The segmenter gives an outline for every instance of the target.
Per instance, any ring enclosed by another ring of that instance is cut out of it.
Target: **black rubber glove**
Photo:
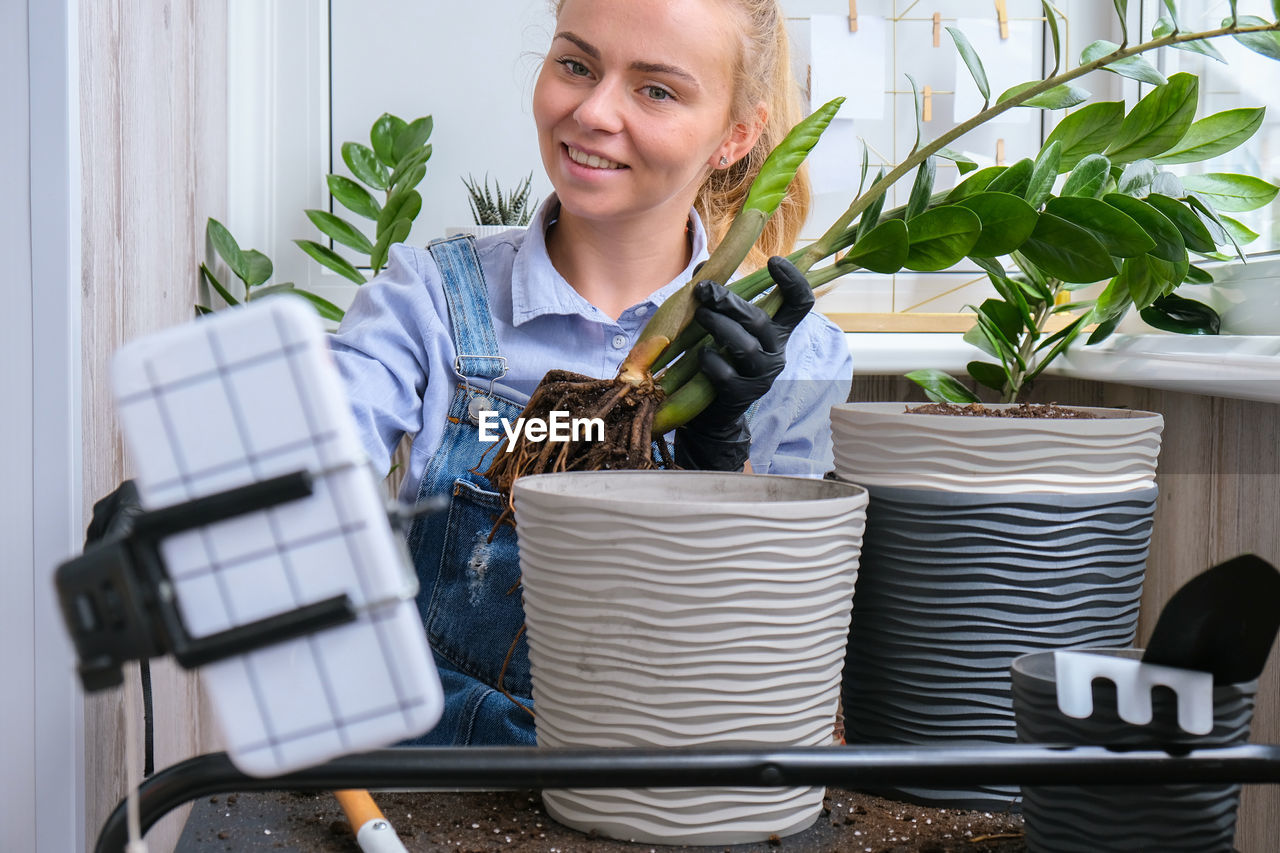
[[[676,431],[675,462],[684,469],[732,471],[741,470],[748,458],[751,438],[744,415],[751,405],[767,392],[785,365],[785,346],[792,332],[814,305],[814,295],[805,277],[786,259],[775,256],[768,261],[768,269],[784,300],[775,318],[713,281],[701,281],[694,287],[694,295],[701,303],[694,317],[710,334],[723,352],[707,346],[700,355],[700,366],[717,392],[709,407]]]
[[[133,519],[143,512],[135,482],[131,479],[124,481],[113,491],[94,504],[91,521],[86,532],[86,546],[104,538],[127,535],[132,527]]]

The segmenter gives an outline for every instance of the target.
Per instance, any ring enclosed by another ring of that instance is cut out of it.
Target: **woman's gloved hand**
[[[723,353],[709,346],[700,353],[700,366],[716,391],[716,397],[705,410],[676,431],[675,462],[684,469],[732,471],[741,470],[749,455],[750,435],[744,415],[751,405],[767,392],[785,365],[785,346],[792,332],[814,305],[814,295],[804,275],[785,258],[775,256],[768,261],[768,270],[784,301],[774,318],[714,281],[699,281],[693,292],[701,304],[694,317],[711,335]]]
[[[94,504],[91,521],[86,532],[86,546],[106,538],[127,535],[132,527],[133,519],[143,512],[135,480],[129,479],[122,482],[117,488]]]

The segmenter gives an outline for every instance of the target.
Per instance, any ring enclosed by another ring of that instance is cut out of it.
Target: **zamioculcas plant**
[[[916,95],[917,139],[907,158],[866,185],[869,158],[864,149],[860,191],[845,212],[818,240],[788,256],[816,288],[859,268],[884,273],[945,270],[967,257],[989,272],[999,297],[979,305],[975,329],[966,336],[1000,361],[971,363],[974,378],[1007,394],[1032,379],[1088,326],[1096,326],[1089,339],[1104,339],[1133,305],[1155,322],[1183,330],[1212,325],[1206,308],[1171,295],[1176,285],[1207,279],[1190,261],[1188,251],[1207,257],[1250,236],[1244,227],[1218,212],[1255,208],[1275,197],[1275,185],[1240,174],[1176,178],[1159,168],[1166,164],[1194,162],[1231,149],[1249,137],[1262,121],[1262,110],[1231,110],[1194,123],[1198,80],[1187,73],[1166,80],[1141,54],[1166,46],[1214,55],[1209,39],[1228,36],[1263,54],[1280,60],[1280,24],[1234,14],[1213,31],[1179,32],[1173,0],[1165,0],[1169,15],[1159,20],[1149,41],[1133,45],[1099,41],[1088,46],[1075,68],[1062,69],[1057,14],[1043,2],[1056,61],[1049,77],[1012,87],[993,102],[980,58],[959,29],[948,29],[985,101],[983,110],[930,142],[922,141],[918,90]],[[693,321],[692,281],[655,312],[614,380],[590,380],[553,370],[534,393],[525,414],[541,417],[554,408],[606,419],[606,442],[590,445],[521,443],[497,458],[486,474],[506,494],[517,475],[542,471],[653,466],[649,441],[695,416],[713,397],[709,382],[698,372],[697,351],[711,340]],[[1094,104],[1068,116],[1055,130],[1036,159],[977,171],[951,192],[933,193],[937,157],[953,160],[965,175],[978,165],[949,147],[965,134],[1013,107],[1066,109],[1090,98],[1073,80],[1099,68],[1156,85],[1127,115],[1121,102]],[[739,216],[698,276],[724,282],[736,272],[794,173],[840,105],[834,100],[800,124],[767,160]],[[734,281],[729,288],[774,313],[781,304],[766,270],[758,270]],[[887,212],[882,209],[888,188],[915,170],[908,204]],[[1101,280],[1110,282],[1097,299],[1063,303],[1060,295]],[[962,385],[930,372],[916,377],[941,399]],[[1047,335],[1046,321],[1064,313],[1071,318],[1061,330]],[[1009,257],[1018,270],[1008,274],[998,258]],[[1125,19],[1127,0],[1115,0],[1121,21]]]
[[[430,115],[409,122],[385,112],[373,124],[370,131],[370,146],[348,141],[341,146],[342,159],[360,182],[335,174],[327,175],[328,187],[333,197],[350,211],[376,224],[373,241],[352,223],[328,211],[308,209],[306,215],[318,229],[334,241],[368,257],[368,265],[374,275],[385,265],[390,246],[406,239],[422,206],[422,198],[415,188],[424,178],[433,147],[427,142],[434,126]],[[295,240],[296,244],[314,260],[357,284],[365,284],[365,276],[342,256],[320,243],[310,240]],[[383,194],[381,203],[375,196],[374,192]]]
[[[326,177],[331,196],[351,211],[375,222],[374,241],[348,220],[324,210],[310,209],[304,211],[313,224],[332,240],[368,256],[367,264],[375,275],[385,264],[391,244],[405,240],[423,204],[415,187],[422,181],[433,146],[427,143],[433,128],[430,115],[407,122],[386,112],[373,123],[370,134],[372,147],[348,141],[341,148],[344,161],[359,181],[333,173]],[[256,250],[242,250],[230,232],[217,220],[209,218],[205,238],[242,285],[240,298],[222,284],[206,263],[200,266],[202,278],[229,307],[274,293],[291,292],[308,300],[323,318],[336,322],[344,317],[342,309],[319,296],[296,287],[292,282],[268,284],[274,268],[270,258]],[[312,240],[293,241],[312,259],[355,283],[364,285],[366,278],[353,264],[325,245]],[[197,314],[210,313],[214,308],[198,303]],[[383,192],[383,202],[379,202],[370,190]]]

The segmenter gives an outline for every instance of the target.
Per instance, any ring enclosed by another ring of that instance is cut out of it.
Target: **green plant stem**
[[[1035,334],[1024,336],[1018,351],[1019,358],[1014,362],[1000,402],[1007,403],[1015,402],[1020,394],[1027,370],[1016,365],[1024,364],[1031,368],[1030,359],[1034,352],[1034,345],[1044,332],[1047,321],[1051,317],[1062,285],[1061,281],[1054,280],[1050,287],[1050,297],[1037,309],[1033,319]]]
[[[806,272],[814,263],[834,253],[841,238],[856,219],[873,201],[906,174],[950,143],[1002,113],[1042,93],[1110,64],[1151,50],[1182,43],[1253,32],[1280,31],[1280,22],[1263,26],[1229,27],[1189,34],[1174,33],[1131,47],[1124,47],[1063,73],[1047,78],[1019,93],[980,112],[918,149],[878,180],[851,204],[844,214],[820,237],[805,250],[795,266]]]

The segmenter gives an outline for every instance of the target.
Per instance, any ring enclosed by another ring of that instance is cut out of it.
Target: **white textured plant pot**
[[[1091,419],[1035,419],[906,413],[910,403],[840,403],[831,412],[836,470],[841,479],[869,487],[880,486],[988,493],[1089,493],[1137,490],[1153,486],[1164,418],[1156,413],[1118,409],[1067,407],[1098,415]],[[989,404],[987,408],[1008,408],[1011,404]]]
[[[909,413],[907,403],[845,403],[832,409],[835,464],[839,478],[868,487],[870,495],[859,610],[854,615],[843,691],[847,742],[928,745],[1015,740],[1009,665],[1020,654],[1082,645],[1123,647],[1133,642],[1157,495],[1155,476],[1163,419],[1158,413],[1086,408],[1098,418],[1034,419]],[[904,787],[885,793],[932,805],[1003,809],[1019,798],[1016,786]]]
[[[546,747],[803,746],[831,744],[867,502],[865,489],[840,482],[773,476],[674,471],[542,474],[517,480],[514,491],[538,743]],[[719,845],[756,842],[805,830],[820,815],[823,788],[700,788],[547,790],[542,799],[553,818],[582,831],[650,843]]]
[[[468,233],[478,239],[491,236],[502,234],[508,231],[521,231],[526,230],[526,226],[501,225],[466,225],[462,226],[447,226],[444,234],[448,238]]]

